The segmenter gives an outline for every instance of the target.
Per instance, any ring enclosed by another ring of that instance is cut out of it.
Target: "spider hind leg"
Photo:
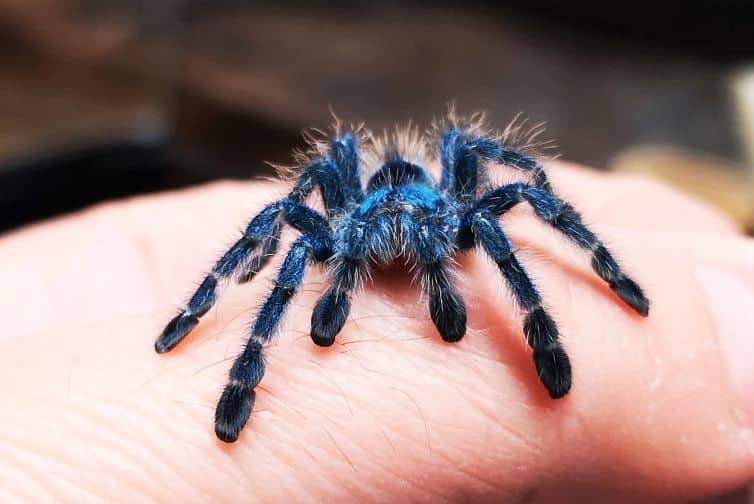
[[[571,205],[555,196],[551,191],[521,183],[513,183],[493,189],[481,196],[472,210],[466,215],[470,216],[478,212],[488,212],[496,217],[502,215],[516,205],[524,201],[529,202],[537,216],[562,233],[581,248],[592,255],[591,262],[592,268],[622,300],[639,314],[646,317],[649,311],[649,301],[638,284],[625,274],[622,269],[605,246],[593,232],[583,224],[581,217]]]
[[[509,241],[493,214],[486,212],[481,212],[476,215],[472,227],[474,234],[488,255],[494,260],[510,287],[515,299],[526,314],[523,330],[528,344],[533,350],[533,358],[540,379],[553,399],[561,398],[567,394],[571,387],[571,368],[569,359],[559,340],[559,332],[554,321],[542,305],[542,299],[536,287],[514,255]]]
[[[644,317],[648,316],[649,310],[649,301],[638,284],[624,273],[612,255],[594,233],[584,225],[580,216],[571,205],[559,199],[550,192],[541,189],[529,187],[523,194],[533,207],[537,215],[558,230],[583,249],[592,253],[591,264],[593,269],[624,302]]]

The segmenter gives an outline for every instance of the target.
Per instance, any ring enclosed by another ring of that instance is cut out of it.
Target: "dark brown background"
[[[287,162],[303,127],[328,125],[330,106],[347,121],[365,121],[376,130],[411,119],[423,125],[442,113],[451,99],[461,111],[485,110],[501,128],[520,111],[533,122],[547,121],[547,137],[555,139],[564,158],[605,168],[619,152],[636,145],[656,144],[678,146],[736,161],[743,161],[730,91],[730,78],[752,60],[754,41],[751,30],[754,8],[747,2],[701,7],[685,2],[612,2],[599,6],[590,3],[532,2],[279,2],[274,8],[252,2],[167,0],[152,2],[54,0],[0,1],[0,230],[112,197],[179,186],[220,177],[250,177],[265,171],[263,161]]]

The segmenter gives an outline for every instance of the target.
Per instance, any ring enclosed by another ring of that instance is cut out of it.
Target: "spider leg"
[[[323,202],[328,215],[335,211],[343,209],[345,202],[345,197],[344,193],[345,189],[338,167],[333,160],[327,159],[318,159],[309,163],[304,169],[299,176],[295,187],[289,194],[287,199],[302,204],[315,188],[319,187]]]
[[[277,252],[280,240],[281,226],[277,225],[268,237],[261,242],[261,249],[258,253],[253,255],[247,262],[238,276],[237,283],[241,284],[251,281],[256,275],[260,271],[264,268],[269,261]]]
[[[273,239],[276,244],[280,226],[279,218],[304,233],[329,233],[329,226],[324,217],[317,212],[288,199],[284,199],[267,206],[250,222],[241,238],[219,259],[181,311],[170,321],[155,342],[155,350],[159,353],[170,351],[198,324],[200,318],[213,306],[217,299],[217,288],[220,281],[230,278],[242,265],[248,261],[252,253],[263,243],[263,253],[272,246],[267,240]],[[249,264],[258,263],[262,265],[268,261],[267,257],[258,255],[259,260],[252,258]],[[241,278],[250,277],[251,270],[247,269]]]
[[[441,189],[449,192],[463,204],[469,205],[475,198],[479,181],[478,160],[470,144],[461,131],[453,129],[446,132],[441,136],[440,153],[440,159],[442,168],[440,185]]]
[[[441,231],[444,222],[438,227],[426,221],[418,223],[412,222],[414,247],[418,258],[421,270],[422,288],[429,298],[429,308],[431,319],[445,342],[457,342],[465,335],[467,318],[465,304],[461,296],[452,284],[449,271],[448,262],[452,249],[451,240],[446,234]],[[445,221],[455,217],[446,216]]]
[[[485,211],[475,212],[471,226],[473,233],[488,255],[495,261],[511,289],[516,300],[526,315],[523,330],[528,344],[533,350],[533,357],[540,379],[553,399],[560,398],[567,394],[571,386],[571,367],[568,357],[559,340],[559,333],[554,321],[542,306],[542,299],[536,287],[514,255],[509,241],[493,214]]]
[[[346,200],[352,202],[358,202],[362,201],[364,196],[361,181],[359,162],[358,146],[355,136],[351,133],[347,133],[335,138],[331,142],[331,155],[335,164],[339,169],[343,183],[343,190]]]
[[[366,260],[348,257],[337,258],[333,265],[333,284],[318,300],[312,312],[311,321],[311,338],[316,345],[325,347],[333,345],[336,336],[344,326],[350,312],[351,302],[351,296],[366,271]]]
[[[489,191],[480,198],[476,208],[489,210],[496,215],[500,215],[519,202],[526,201],[533,207],[536,215],[564,234],[580,247],[592,254],[591,264],[593,269],[622,300],[642,316],[648,316],[649,302],[639,285],[625,274],[603,243],[583,223],[580,216],[571,205],[558,198],[551,191],[518,183],[508,185]]]
[[[371,247],[386,254],[391,241],[387,238],[391,228],[385,223],[389,217],[383,216],[370,223],[364,216],[352,217],[339,228],[336,240],[339,247],[335,254],[331,263],[331,272],[332,284],[316,303],[311,316],[311,338],[316,345],[325,347],[333,345],[336,336],[343,328],[350,312],[352,295],[367,273],[367,258]]]
[[[353,135],[349,134],[333,140],[333,159],[321,159],[313,161],[302,171],[294,188],[288,196],[288,200],[303,203],[315,187],[319,187],[326,210],[329,215],[344,208],[345,198],[350,198],[352,189],[348,186],[348,180],[343,180],[343,173],[352,173],[351,177],[356,177],[357,186],[360,190],[360,184],[358,172],[358,155]],[[270,258],[277,252],[281,229],[278,225],[272,232],[270,236],[263,241],[261,252],[250,259],[238,279],[238,283],[244,283],[249,281],[268,263]]]
[[[234,442],[249,418],[255,397],[254,389],[263,377],[265,369],[263,350],[263,344],[269,342],[286,309],[301,283],[308,263],[313,261],[324,262],[332,253],[332,240],[329,234],[314,233],[301,236],[292,245],[278,273],[274,287],[262,306],[252,327],[250,339],[230,369],[228,382],[217,405],[215,417],[215,431],[218,438],[225,442]]]
[[[524,172],[530,173],[536,186],[547,191],[552,191],[550,183],[543,167],[534,156],[529,155],[503,144],[494,138],[479,137],[468,140],[471,150],[484,159],[502,164]]]
[[[467,318],[465,304],[462,298],[451,283],[448,266],[441,260],[431,263],[422,265],[422,287],[429,297],[429,308],[431,318],[443,340],[447,342],[457,342],[465,335]]]
[[[453,189],[460,199],[476,190],[478,182],[477,156],[482,159],[502,164],[524,172],[530,173],[536,186],[547,191],[552,191],[550,183],[542,165],[532,156],[519,151],[503,144],[497,138],[468,136],[465,132],[452,128],[443,134],[441,146],[441,163],[443,168],[441,182],[441,189]]]

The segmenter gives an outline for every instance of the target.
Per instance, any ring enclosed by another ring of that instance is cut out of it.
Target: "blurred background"
[[[712,2],[626,1],[603,2],[530,0],[498,2],[297,1],[261,2],[234,0],[0,0],[0,231],[115,197],[188,185],[219,178],[247,178],[269,173],[263,161],[288,162],[303,127],[329,125],[331,106],[345,121],[364,121],[377,130],[411,118],[423,125],[444,112],[451,99],[461,111],[486,110],[500,128],[520,112],[534,122],[547,121],[547,137],[556,139],[563,158],[605,169],[642,172],[664,179],[719,206],[746,228],[754,223],[754,4],[748,0]]]

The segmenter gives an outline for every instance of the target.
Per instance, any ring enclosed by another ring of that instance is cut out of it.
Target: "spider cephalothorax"
[[[593,269],[623,300],[641,315],[647,316],[649,304],[640,287],[625,274],[599,239],[587,228],[571,206],[555,196],[540,163],[524,149],[514,147],[509,136],[491,133],[480,127],[481,121],[463,122],[452,117],[438,129],[441,175],[438,183],[428,171],[424,138],[411,128],[378,138],[353,132],[338,132],[328,141],[311,141],[311,151],[300,158],[295,184],[288,196],[265,207],[248,225],[241,237],[217,262],[179,314],[172,319],[154,344],[158,353],[171,351],[192,329],[215,302],[218,283],[234,277],[239,283],[251,280],[277,250],[282,225],[290,225],[301,233],[291,246],[279,270],[272,289],[254,321],[248,342],[230,369],[229,378],[216,409],[215,432],[225,442],[234,442],[251,414],[256,388],[264,373],[263,346],[271,340],[285,310],[301,284],[308,264],[328,264],[331,282],[312,310],[311,339],[318,345],[331,346],[347,320],[354,291],[361,285],[370,262],[389,263],[401,256],[415,263],[421,275],[422,287],[428,298],[430,316],[444,341],[460,341],[466,330],[466,308],[449,275],[453,256],[480,246],[497,265],[524,314],[523,330],[541,380],[553,399],[563,397],[571,388],[570,362],[559,340],[557,326],[543,306],[539,292],[515,256],[510,243],[498,221],[501,215],[522,201],[532,205],[534,213],[590,254]],[[486,171],[494,165],[504,165],[529,173],[530,183],[519,182],[487,188]],[[324,214],[304,204],[315,188],[321,192]],[[363,186],[360,166],[363,162],[372,173]]]

